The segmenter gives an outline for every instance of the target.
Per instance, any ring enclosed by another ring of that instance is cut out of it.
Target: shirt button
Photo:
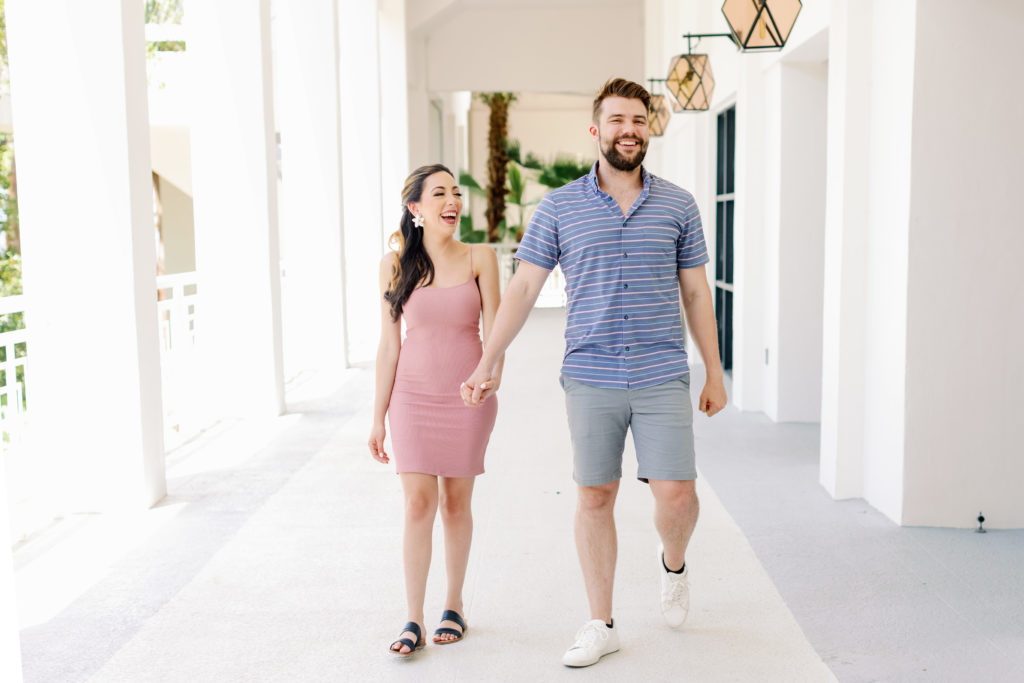
[[[627,320],[629,319],[628,313],[627,315],[624,315],[624,319]]]
[[[624,289],[628,289],[628,283],[624,283],[623,285]]]
[[[628,258],[628,252],[624,252],[623,255],[624,258]]]
[[[625,351],[629,351],[631,347],[627,346],[625,347]]]

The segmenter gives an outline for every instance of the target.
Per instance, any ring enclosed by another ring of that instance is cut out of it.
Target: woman
[[[444,645],[461,640],[467,629],[463,614],[462,592],[472,536],[471,498],[475,476],[482,473],[484,454],[496,415],[496,400],[485,401],[482,408],[466,407],[459,395],[460,381],[471,374],[483,353],[479,333],[482,312],[484,340],[490,331],[499,302],[497,259],[489,246],[465,244],[454,239],[463,205],[458,183],[447,168],[437,163],[416,169],[405,182],[401,223],[391,242],[397,251],[388,253],[381,262],[382,328],[377,357],[374,420],[369,441],[370,454],[382,464],[391,461],[384,449],[386,413],[405,502],[403,552],[409,622],[389,651],[408,656],[423,647],[424,597],[431,556],[432,527],[439,506],[444,529],[448,592],[441,622],[432,640]],[[486,382],[485,395],[494,394],[500,382],[500,374]],[[406,322],[406,340],[401,339],[401,319]]]

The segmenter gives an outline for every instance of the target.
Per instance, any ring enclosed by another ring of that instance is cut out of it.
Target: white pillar
[[[6,4],[14,125],[17,137],[19,194],[30,365],[27,375],[31,435],[29,445],[37,459],[52,467],[54,491],[65,509],[95,509],[152,504],[165,495],[159,343],[155,289],[156,266],[150,166],[142,4],[134,0],[102,2],[12,0]]]
[[[765,274],[763,250],[764,236],[765,194],[762,182],[766,139],[765,117],[765,71],[766,59],[764,55],[744,55],[739,71],[736,117],[736,167],[735,187],[736,193],[734,235],[735,250],[734,267],[733,398],[735,405],[743,410],[763,410],[763,387],[765,370],[764,303]]]
[[[987,528],[1024,528],[1024,501],[1019,488],[1024,476],[1024,422],[1020,415],[1024,368],[1019,342],[1024,336],[1024,297],[1021,293],[1020,259],[1024,252],[1024,241],[1018,196],[1024,183],[1024,138],[1019,125],[1024,116],[1024,100],[1015,66],[1021,63],[1020,37],[1024,31],[1024,4],[989,0],[967,4],[941,0],[917,3],[913,96],[913,123],[906,302],[906,377],[903,524],[973,527],[978,510],[985,512]],[[956,35],[958,60],[933,60],[928,57],[948,48],[948,37]],[[964,97],[948,98],[950,83],[965,83]]]
[[[285,369],[288,377],[305,368],[345,367],[345,300],[342,268],[341,139],[337,0],[311,0],[277,4],[274,25],[276,104],[282,149],[281,214],[281,237],[284,263],[283,304]]]
[[[270,19],[269,0],[207,0],[188,4],[188,53],[191,60],[194,98],[191,141],[197,266],[201,302],[197,312],[198,342],[208,364],[206,394],[221,414],[279,414],[283,409],[283,380],[280,305],[280,275],[277,206],[277,170],[272,109]]]
[[[5,473],[4,458],[0,456],[0,679],[14,683],[20,683],[22,679],[21,650],[17,607],[11,547],[8,489]]]
[[[386,235],[397,229],[402,212],[401,192],[404,182],[410,171],[409,114],[408,79],[406,53],[405,0],[379,0],[379,29],[381,128],[381,163],[382,219]],[[425,98],[425,91],[418,99]]]
[[[868,200],[868,146],[863,142],[869,139],[871,68],[870,51],[862,48],[871,35],[871,3],[842,0],[832,0],[829,37],[828,105],[822,356],[822,380],[820,482],[836,498],[860,497],[863,493],[864,447],[864,368],[866,313],[865,301]]]
[[[340,80],[342,128],[344,263],[349,364],[373,362],[380,328],[379,266],[387,237],[398,227],[382,223],[381,164],[381,101],[378,50],[378,0],[368,0],[364,2],[346,3],[344,12],[339,13]],[[399,188],[392,193],[393,202],[400,205]],[[393,88],[405,88],[403,82],[390,84]]]

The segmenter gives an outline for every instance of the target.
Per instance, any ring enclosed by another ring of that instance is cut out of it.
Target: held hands
[[[721,411],[725,406],[727,402],[727,397],[723,382],[721,377],[711,377],[707,379],[700,396],[698,406],[700,411],[705,413],[710,417]]]
[[[389,457],[384,450],[384,442],[386,434],[385,426],[382,424],[375,424],[371,430],[368,443],[369,449],[372,457],[379,462],[386,464],[389,463]]]
[[[485,400],[496,392],[500,385],[500,375],[483,369],[478,365],[471,376],[460,386],[460,395],[467,406],[472,407],[479,407]]]

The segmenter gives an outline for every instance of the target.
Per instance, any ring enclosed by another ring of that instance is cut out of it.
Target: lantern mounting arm
[[[687,39],[688,53],[692,53],[693,45],[692,40],[697,39],[697,45],[699,45],[701,39],[704,38],[723,37],[727,38],[740,50],[740,46],[735,36],[731,33],[699,33],[697,34],[687,33],[682,36]]]

